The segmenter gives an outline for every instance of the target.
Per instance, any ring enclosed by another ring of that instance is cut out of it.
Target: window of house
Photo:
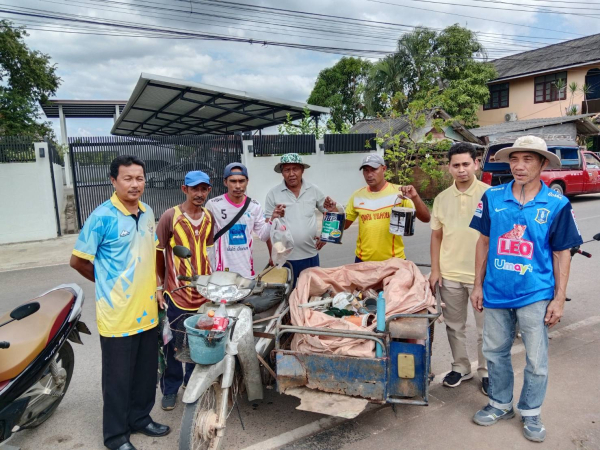
[[[505,108],[509,106],[509,83],[502,83],[489,86],[490,96],[487,103],[484,106],[484,110],[494,109]]]
[[[561,72],[552,74],[541,76],[535,78],[535,103],[551,102],[559,100],[566,100],[567,82],[567,72]],[[564,85],[560,92],[557,88],[556,85],[561,79]]]

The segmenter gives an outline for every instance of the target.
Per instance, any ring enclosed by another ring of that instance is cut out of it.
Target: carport
[[[284,123],[288,114],[295,120],[304,117],[304,109],[308,108],[311,116],[316,120],[323,114],[330,114],[328,108],[220,87],[155,75],[142,73],[134,90],[122,113],[117,119],[111,131],[112,134],[123,136],[229,134],[258,131]]]

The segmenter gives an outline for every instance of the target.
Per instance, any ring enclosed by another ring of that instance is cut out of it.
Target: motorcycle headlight
[[[251,289],[240,289],[235,285],[231,285],[221,286],[210,283],[206,286],[199,286],[198,289],[199,293],[204,297],[213,302],[218,302],[222,299],[224,299],[228,302],[239,300],[244,298],[251,293]]]

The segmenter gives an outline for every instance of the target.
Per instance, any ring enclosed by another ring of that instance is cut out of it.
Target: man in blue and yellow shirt
[[[547,435],[540,414],[547,387],[548,375],[548,329],[556,324],[563,314],[570,264],[570,248],[583,243],[568,199],[547,187],[540,179],[541,171],[546,168],[560,168],[561,160],[548,150],[544,141],[536,136],[525,136],[516,140],[513,146],[499,150],[495,156],[496,162],[508,162],[515,181],[487,190],[477,206],[470,226],[481,233],[476,246],[475,267],[475,283],[471,297],[473,305],[479,312],[485,308],[483,333],[483,353],[488,362],[489,382],[489,404],[474,415],[473,420],[477,425],[490,426],[499,420],[514,418],[513,399],[514,376],[511,361],[511,349],[516,332],[515,327],[518,321],[526,352],[527,362],[521,394],[517,407],[521,415],[524,435],[529,441],[542,442]]]
[[[87,219],[81,231],[70,261],[71,266],[86,278],[95,283],[97,320],[102,350],[103,430],[105,446],[110,449],[135,450],[128,438],[133,431],[155,437],[164,436],[170,432],[170,427],[153,422],[150,415],[155,400],[156,378],[158,367],[158,338],[156,330],[158,319],[156,296],[156,247],[155,220],[152,208],[138,200],[144,191],[145,177],[144,163],[134,156],[118,156],[110,165],[110,176],[115,192],[110,199],[97,207]]]

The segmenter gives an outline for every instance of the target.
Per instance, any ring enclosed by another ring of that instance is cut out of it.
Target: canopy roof
[[[304,107],[308,108],[312,116],[317,117],[322,114],[329,114],[330,110],[326,108],[219,87],[166,77],[142,73],[124,110],[113,126],[111,133],[118,135],[139,135],[231,134],[235,132],[257,130],[284,123],[289,113],[293,120],[304,117]]]
[[[113,118],[115,114],[117,105],[120,113],[128,102],[125,100],[64,100],[52,99],[44,104],[40,104],[47,118],[59,118],[59,106],[62,106],[64,116],[67,118]]]

